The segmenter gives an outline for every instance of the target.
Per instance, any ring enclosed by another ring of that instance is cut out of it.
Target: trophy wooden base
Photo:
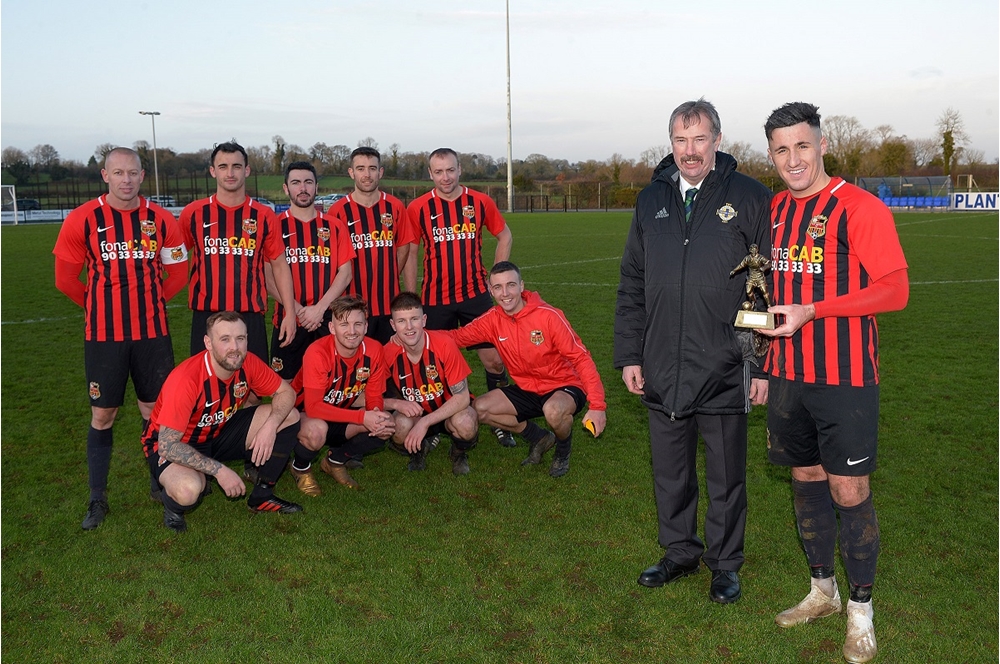
[[[743,310],[739,311],[734,325],[741,328],[760,329],[774,330],[775,326],[774,313]]]

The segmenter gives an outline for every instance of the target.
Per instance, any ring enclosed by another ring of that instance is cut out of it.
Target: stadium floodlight
[[[510,68],[510,38],[509,15],[509,0],[506,0],[506,63],[507,85],[507,213],[513,212],[513,182],[512,149],[511,103]]]
[[[139,114],[150,116],[152,124],[153,145],[154,167],[155,190],[158,203],[161,200],[160,195],[158,173],[157,154],[157,150],[155,130],[155,116],[161,115],[159,111],[139,111]]]

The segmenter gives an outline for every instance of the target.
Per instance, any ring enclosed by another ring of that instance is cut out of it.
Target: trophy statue
[[[730,273],[731,278],[744,269],[748,271],[746,283],[746,299],[743,303],[735,322],[736,327],[756,329],[775,329],[774,314],[756,309],[756,296],[755,291],[760,291],[765,308],[771,306],[765,278],[765,272],[770,266],[770,259],[759,254],[758,246],[753,244],[749,248],[750,252]],[[766,351],[769,340],[761,335],[754,333],[754,345],[757,351],[757,355],[762,355]]]

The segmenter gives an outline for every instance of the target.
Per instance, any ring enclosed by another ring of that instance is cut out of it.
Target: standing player
[[[871,600],[880,543],[879,529],[868,478],[875,469],[879,405],[878,342],[875,314],[903,309],[908,301],[908,269],[890,211],[875,196],[825,172],[823,158],[827,148],[816,106],[796,101],[774,110],[765,125],[769,156],[788,190],[777,195],[772,202],[772,270],[774,284],[772,312],[785,318],[770,334],[774,336],[766,366],[770,374],[768,425],[769,458],[775,464],[791,466],[795,514],[811,575],[811,590],[803,601],[775,617],[778,626],[789,627],[841,612],[842,607],[834,573],[838,513],[840,520],[840,549],[850,588],[844,656],[850,662],[869,662],[877,653]]]
[[[85,310],[85,367],[93,415],[87,437],[87,450],[90,496],[87,514],[81,525],[84,530],[96,529],[108,514],[107,485],[113,441],[112,428],[119,408],[123,402],[128,376],[132,378],[142,419],[147,421],[162,384],[173,367],[173,353],[164,304],[184,287],[187,265],[187,253],[182,234],[173,216],[138,194],[144,175],[138,154],[129,148],[115,148],[106,155],[102,177],[109,187],[108,193],[72,211],[65,220],[54,248],[56,287]],[[86,266],[86,282],[78,278]]]
[[[196,201],[185,207],[181,215],[181,226],[190,249],[191,275],[189,287],[189,305],[192,310],[191,355],[198,354],[203,347],[207,318],[214,312],[229,310],[240,312],[246,322],[249,336],[249,351],[268,362],[267,336],[264,316],[267,306],[264,263],[270,263],[280,302],[286,308],[280,335],[285,345],[292,343],[296,329],[293,287],[284,249],[272,211],[246,195],[245,180],[250,173],[245,149],[234,141],[216,145],[211,155],[210,173],[217,181],[217,193],[208,198]]]
[[[369,305],[368,336],[385,344],[392,335],[389,306],[391,301],[399,292],[400,274],[408,259],[410,245],[417,240],[409,235],[414,232],[407,220],[406,209],[400,199],[379,190],[383,169],[380,163],[380,153],[372,147],[360,147],[351,152],[348,173],[356,185],[354,191],[334,204],[328,212],[328,217],[337,217],[347,226],[356,256],[354,260],[353,280],[346,291],[366,301]]]
[[[405,447],[411,458],[409,466],[410,471],[424,470],[429,444],[425,439],[446,432],[452,437],[453,443],[449,454],[454,475],[464,475],[470,472],[467,454],[476,444],[478,436],[478,416],[470,405],[471,399],[467,383],[471,371],[457,345],[445,332],[425,330],[426,318],[419,297],[411,292],[403,292],[394,298],[391,304],[392,326],[396,334],[385,347],[384,356],[393,387],[401,399],[387,398],[384,405],[394,412],[395,427],[394,442]]]
[[[583,420],[592,424],[594,436],[599,436],[606,426],[606,408],[604,388],[592,357],[561,311],[544,302],[537,293],[526,291],[518,267],[507,260],[494,265],[489,276],[490,288],[497,305],[472,322],[449,334],[462,347],[489,341],[494,343],[516,384],[499,387],[476,399],[474,405],[480,422],[519,433],[531,443],[530,453],[521,465],[539,464],[543,454],[555,444],[556,449],[549,473],[553,477],[561,477],[569,471],[573,418],[590,400],[590,407]],[[537,426],[531,419],[543,416],[553,431],[547,431]]]
[[[284,318],[284,306],[279,302],[274,313],[271,343],[271,366],[283,379],[291,381],[300,369],[306,348],[315,340],[329,333],[329,305],[343,293],[351,280],[353,252],[346,229],[332,217],[325,217],[314,208],[317,180],[315,168],[309,162],[297,161],[286,166],[283,188],[290,200],[290,208],[278,216],[276,227],[281,233],[287,261],[290,267],[295,301],[295,316],[298,326],[291,344],[282,344],[280,323]],[[267,289],[272,295],[280,296],[269,262],[265,267]]]
[[[512,242],[512,234],[492,199],[479,192],[460,185],[461,167],[457,153],[449,148],[439,148],[429,155],[429,172],[435,188],[413,201],[408,208],[409,223],[415,227],[412,243],[422,242],[424,246],[422,300],[426,308],[428,330],[451,330],[467,324],[488,310],[492,304],[488,289],[482,254],[482,232],[483,226],[498,239],[493,264],[509,260]],[[487,342],[474,347],[485,369],[487,390],[493,390],[507,382],[502,359],[496,348]],[[404,267],[404,285],[407,290],[416,292],[417,248],[415,244]],[[516,445],[514,438],[504,429],[497,427],[494,432],[502,446],[511,447]]]
[[[295,447],[291,472],[300,490],[307,495],[318,496],[322,492],[311,472],[311,463],[324,444],[331,448],[321,463],[322,470],[348,489],[358,489],[359,485],[348,472],[347,463],[351,461],[360,462],[363,456],[378,450],[393,431],[392,415],[383,411],[383,395],[386,385],[386,371],[382,356],[382,346],[377,341],[365,337],[367,322],[367,306],[363,300],[349,295],[335,300],[331,306],[332,319],[329,325],[331,334],[316,341],[306,351],[303,366],[292,385],[304,403],[304,414],[299,438],[300,444]]]
[[[300,511],[302,507],[273,495],[273,488],[284,469],[299,429],[294,390],[263,362],[248,352],[247,327],[239,314],[226,311],[211,315],[206,322],[205,351],[185,360],[170,373],[157,400],[142,440],[150,471],[161,487],[165,526],[176,532],[186,531],[185,513],[195,508],[210,489],[206,476],[213,475],[228,498],[244,495],[246,488],[240,476],[221,462],[243,459],[259,467],[258,476],[247,503],[252,512],[292,513]],[[273,397],[270,404],[243,408],[251,393]]]

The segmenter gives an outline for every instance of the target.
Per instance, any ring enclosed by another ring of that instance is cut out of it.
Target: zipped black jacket
[[[752,178],[737,172],[735,158],[717,151],[715,169],[701,182],[690,222],[685,222],[684,205],[678,182],[680,175],[672,155],[664,159],[654,172],[653,180],[640,194],[622,258],[614,332],[614,367],[641,365],[645,382],[643,403],[675,418],[697,414],[731,414],[749,412],[750,367],[738,342],[734,322],[745,296],[746,271],[729,276],[756,243],[762,255],[771,256],[769,218],[770,190]]]

